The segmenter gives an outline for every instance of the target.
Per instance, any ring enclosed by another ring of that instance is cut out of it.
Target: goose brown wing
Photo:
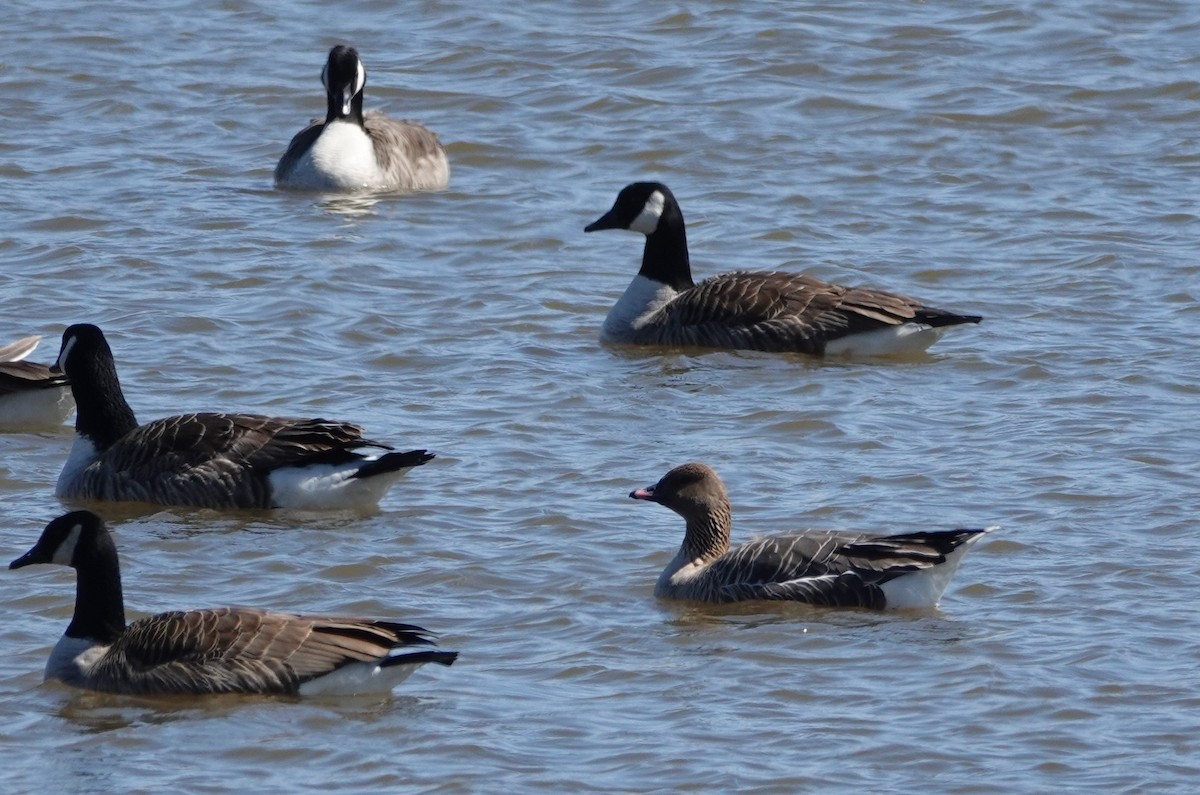
[[[725,581],[718,585],[716,602],[750,599],[794,600],[822,606],[881,608],[887,605],[882,584],[904,574],[945,563],[948,555],[965,542],[987,531],[968,529],[883,536],[841,531],[829,531],[763,539],[750,544],[744,553],[740,547],[741,571],[737,571],[738,560],[732,560],[721,573]]]
[[[375,149],[379,167],[384,173],[391,174],[409,167],[403,163],[418,164],[423,161],[441,158],[442,147],[436,133],[415,122],[393,119],[378,111],[373,110],[364,113],[363,126],[367,133],[377,144]]]
[[[850,571],[844,573],[805,577],[785,582],[748,584],[738,583],[721,588],[719,601],[768,600],[801,602],[817,606],[832,607],[856,607],[880,609],[886,606],[886,597],[879,583],[864,578],[860,572]]]
[[[51,373],[47,365],[23,361],[0,361],[0,396],[34,389],[59,387],[68,385],[68,378],[63,374]]]
[[[756,539],[732,549],[710,566],[709,571],[727,582],[760,583],[779,583],[805,578],[844,573],[854,567],[838,552],[845,544],[871,537],[865,534],[849,531],[811,531],[800,533],[777,535]]]
[[[142,425],[120,439],[104,453],[108,465],[123,472],[131,479],[147,481],[182,472],[213,467],[268,471],[282,466],[312,463],[335,463],[353,458],[352,449],[359,447],[391,448],[363,438],[361,427],[354,424],[320,419],[291,419],[242,414],[200,413],[165,418]]]
[[[301,684],[352,662],[376,662],[395,647],[429,642],[423,630],[410,625],[332,617],[308,617],[253,609],[232,607],[164,613],[133,623],[114,645],[94,673],[102,689],[126,692],[189,693],[241,692],[296,693]]]
[[[963,529],[943,531],[923,532],[883,536],[867,536],[841,545],[836,551],[836,557],[846,565],[856,570],[874,572],[889,578],[906,572],[929,568],[945,562],[949,554],[967,540],[984,532],[980,530]]]
[[[685,341],[706,344],[705,338],[721,344],[736,343],[766,350],[784,350],[819,353],[830,339],[898,324],[914,319],[923,307],[916,300],[886,292],[835,285],[805,274],[739,271],[712,277],[681,293],[662,310],[661,327],[679,330]]]
[[[710,566],[706,573],[717,587],[718,601],[733,601],[749,599],[791,600],[826,606],[879,608],[886,604],[880,583],[910,569],[900,568],[897,560],[888,560],[864,548],[858,557],[847,555],[844,550],[862,542],[878,540],[873,535],[851,531],[807,531],[757,539],[732,550]]]

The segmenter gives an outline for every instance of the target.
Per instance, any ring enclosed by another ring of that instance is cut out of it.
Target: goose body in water
[[[276,167],[275,184],[281,188],[321,191],[412,191],[445,189],[449,182],[449,165],[446,153],[435,133],[415,122],[392,119],[378,112],[363,112],[363,94],[367,74],[355,49],[338,44],[330,52],[321,77],[327,96],[327,112],[324,121],[315,121],[295,135]]]
[[[61,426],[74,407],[67,378],[64,374],[51,372],[49,365],[25,361],[39,344],[41,336],[30,336],[0,347],[0,430],[11,431],[37,430]]]
[[[33,548],[10,564],[9,569],[52,563],[74,567],[77,578],[75,611],[68,628],[52,652],[45,669],[45,678],[90,690],[130,694],[188,694],[243,693],[294,695],[386,694],[423,663],[452,664],[458,653],[433,649],[429,633],[416,625],[351,617],[307,616],[240,607],[165,612],[126,624],[117,549],[101,517],[87,511],[75,511],[51,521]]]
[[[918,532],[892,535],[840,530],[808,530],[759,538],[730,549],[732,510],[724,485],[714,470],[704,464],[688,463],[670,470],[657,484],[632,491],[630,498],[655,502],[673,510],[687,521],[682,547],[657,580],[655,596],[721,604],[746,600],[789,600],[830,607],[901,608],[935,608],[966,550],[994,528]]]
[[[390,446],[364,438],[362,428],[351,423],[321,419],[282,418],[240,413],[196,413],[168,417],[140,425],[122,393],[111,349],[99,327],[81,323],[65,329],[56,367],[68,375],[77,407],[75,442],[57,482],[56,496],[67,499],[130,501],[219,509],[237,509],[370,510],[405,472],[435,457],[422,449],[393,453]],[[358,452],[365,447],[385,451],[377,454]]]
[[[978,323],[982,318],[931,308],[916,299],[878,290],[840,286],[807,275],[778,272],[738,271],[714,276],[697,284],[693,282],[683,216],[675,197],[663,183],[638,181],[621,190],[612,208],[584,230],[625,229],[642,233],[646,238],[641,269],[604,321],[602,338],[611,342],[653,345],[694,346],[835,356],[882,356],[918,353],[930,346],[951,326]]]

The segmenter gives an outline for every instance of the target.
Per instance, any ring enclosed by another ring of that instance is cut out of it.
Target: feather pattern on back
[[[835,285],[803,273],[738,271],[711,277],[681,293],[655,313],[646,317],[641,328],[633,334],[631,341],[641,344],[700,346],[822,355],[829,340],[911,322],[937,327],[948,313],[927,309],[918,300],[882,291]]]
[[[90,689],[128,693],[297,693],[303,684],[353,662],[376,664],[397,647],[429,644],[425,631],[412,625],[334,617],[293,615],[243,607],[223,608],[167,612],[133,622],[91,669],[84,684]]]

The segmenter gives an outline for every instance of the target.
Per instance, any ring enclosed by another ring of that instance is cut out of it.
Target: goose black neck
[[[666,206],[654,232],[646,237],[640,275],[660,282],[680,291],[694,286],[690,265],[684,220],[678,205],[671,200]]]
[[[106,361],[98,359],[90,362],[90,366],[72,369],[69,374],[72,390],[77,406],[76,431],[92,441],[98,451],[106,449],[119,439],[137,427],[135,414],[124,398],[115,367],[110,358]]]
[[[363,106],[364,92],[360,91],[352,97],[350,113],[342,115],[342,105],[340,91],[335,91],[327,94],[327,107],[326,124],[340,119],[354,123],[363,127]]]
[[[125,620],[122,589],[117,551],[111,537],[106,533],[93,544],[77,548],[73,564],[77,571],[77,591],[74,616],[65,633],[70,637],[87,639],[107,643],[115,641],[125,629]]]

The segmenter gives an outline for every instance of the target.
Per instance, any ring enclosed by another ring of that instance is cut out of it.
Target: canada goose
[[[655,485],[632,491],[630,498],[655,502],[676,511],[687,523],[682,547],[658,579],[654,593],[659,597],[718,603],[751,600],[790,600],[831,607],[900,608],[935,607],[967,549],[996,527],[885,535],[854,531],[808,530],[759,538],[730,549],[731,506],[723,483],[713,469],[701,463],[688,463],[672,469]]]
[[[385,694],[423,663],[453,664],[458,653],[422,648],[433,644],[427,631],[414,625],[349,617],[305,616],[239,607],[165,612],[126,625],[117,549],[102,519],[90,511],[76,511],[51,520],[32,549],[9,564],[10,570],[41,563],[67,565],[77,570],[75,615],[47,661],[44,678],[86,689],[127,694],[191,694],[244,693],[310,695]]]
[[[61,425],[74,407],[66,375],[52,373],[48,365],[25,361],[25,359],[39,344],[41,336],[28,336],[0,348],[0,429],[12,431],[33,430]]]
[[[140,502],[221,509],[370,509],[403,473],[435,457],[424,450],[366,455],[355,451],[361,448],[393,449],[387,445],[364,438],[362,428],[351,423],[321,419],[281,418],[235,413],[197,413],[168,417],[140,425],[122,393],[111,349],[99,327],[79,323],[66,328],[56,366],[68,376],[77,406],[75,442],[57,482],[56,494],[61,498]]]
[[[324,121],[315,121],[295,135],[275,169],[275,182],[278,187],[322,191],[412,191],[445,189],[449,181],[449,166],[447,156],[435,133],[414,122],[394,120],[378,112],[363,113],[363,93],[367,75],[356,50],[343,45],[332,47],[321,76],[327,93],[327,113]]]
[[[874,356],[922,352],[953,325],[980,322],[981,318],[930,308],[915,299],[880,291],[832,284],[805,274],[739,271],[713,276],[696,285],[692,278],[683,216],[675,197],[665,185],[655,182],[636,182],[621,190],[612,208],[584,230],[627,229],[647,236],[640,271],[609,313],[603,325],[602,338],[612,342],[657,345],[694,346],[812,354]]]

